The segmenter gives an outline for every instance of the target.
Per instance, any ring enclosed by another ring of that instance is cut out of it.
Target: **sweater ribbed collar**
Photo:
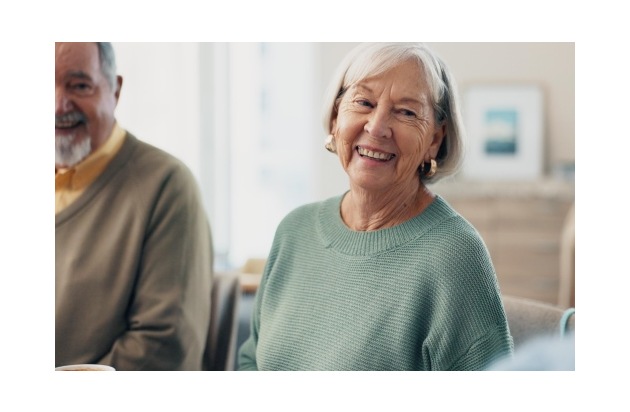
[[[341,203],[345,194],[327,200],[322,203],[319,211],[318,228],[326,247],[331,248],[341,254],[357,256],[368,256],[380,254],[397,248],[421,236],[442,221],[455,215],[456,213],[443,198],[437,195],[432,203],[419,215],[401,224],[389,228],[371,231],[354,231],[347,227],[341,217]]]
[[[61,224],[78,212],[96,196],[122,168],[127,162],[137,147],[138,141],[131,133],[125,131],[125,136],[120,148],[102,172],[83,192],[76,200],[66,208],[55,215],[55,224]]]

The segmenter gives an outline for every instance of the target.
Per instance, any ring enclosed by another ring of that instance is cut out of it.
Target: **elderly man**
[[[187,168],[172,156],[139,140],[119,126],[114,115],[122,84],[122,76],[117,76],[113,49],[110,43],[55,43],[55,95],[56,286],[55,290],[56,328],[56,366],[81,363],[109,364],[119,370],[197,370],[201,368],[209,321],[213,255],[210,231],[196,182]]]

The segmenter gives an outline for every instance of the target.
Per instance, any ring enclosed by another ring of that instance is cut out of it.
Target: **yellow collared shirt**
[[[92,153],[85,159],[74,167],[56,170],[55,175],[55,193],[56,197],[55,208],[55,214],[58,214],[76,200],[85,190],[104,170],[109,163],[119,151],[125,139],[126,132],[116,123],[109,138],[106,140],[105,144]]]

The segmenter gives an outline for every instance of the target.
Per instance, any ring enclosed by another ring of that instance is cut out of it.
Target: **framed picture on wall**
[[[534,85],[475,85],[467,88],[464,95],[463,115],[466,132],[466,154],[463,166],[463,175],[469,179],[489,180],[533,180],[541,177],[543,172],[543,97],[540,88]]]

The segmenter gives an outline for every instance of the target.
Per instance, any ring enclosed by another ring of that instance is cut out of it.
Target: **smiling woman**
[[[342,61],[328,91],[324,114],[324,127],[329,135],[324,147],[337,155],[349,179],[350,191],[327,200],[299,207],[284,218],[278,227],[257,294],[249,339],[240,347],[239,364],[240,369],[279,370],[480,370],[514,350],[493,266],[484,243],[475,229],[442,199],[427,188],[426,183],[454,173],[461,160],[461,122],[455,84],[445,64],[423,44],[361,44]]]
[[[424,74],[416,62],[408,61],[354,84],[337,99],[337,116],[331,120],[332,132],[342,166],[350,178],[351,191],[342,204],[342,216],[349,227],[356,230],[375,230],[397,225],[420,213],[428,204],[428,193],[420,189],[421,183],[417,172],[422,165],[436,158],[444,137],[445,124],[436,120],[427,95],[428,88]],[[362,198],[358,203],[354,198]],[[362,214],[360,208],[368,212]]]

